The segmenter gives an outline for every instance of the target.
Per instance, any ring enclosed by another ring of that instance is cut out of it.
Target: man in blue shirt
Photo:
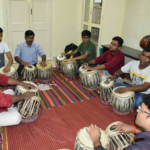
[[[34,37],[35,35],[33,31],[29,30],[25,32],[25,42],[18,45],[16,49],[15,56],[15,60],[20,64],[18,69],[17,72],[18,70],[18,75],[21,76],[21,73],[24,67],[30,65],[30,64],[35,65],[37,64],[38,59],[38,55],[40,55],[42,59],[41,65],[44,66],[46,65],[46,56],[41,48],[39,44],[34,43]]]
[[[128,133],[132,132],[136,133],[135,138],[135,142],[122,150],[149,150],[150,148],[150,94],[148,95],[144,95],[143,97],[143,101],[141,105],[139,107],[137,111],[138,112],[137,115],[135,123],[139,128],[137,129],[133,128],[135,127],[124,123],[121,123],[116,126],[116,131],[123,133],[123,132]],[[94,150],[105,150],[102,146],[100,140],[101,134],[100,136],[99,128],[97,126],[91,125],[88,131],[92,141],[93,141],[94,147],[95,147]]]

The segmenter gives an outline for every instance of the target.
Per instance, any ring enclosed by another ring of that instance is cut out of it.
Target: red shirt
[[[12,96],[8,94],[4,94],[1,90],[0,93],[0,112],[6,111],[9,109],[6,109],[12,105]],[[9,77],[4,75],[0,74],[0,85],[3,86],[7,86],[8,85],[8,81]]]
[[[124,65],[124,54],[120,51],[113,52],[109,50],[105,52],[101,55],[103,56],[98,56],[100,57],[96,58],[96,64],[98,64],[102,63],[106,66],[105,67],[111,75],[112,75]]]

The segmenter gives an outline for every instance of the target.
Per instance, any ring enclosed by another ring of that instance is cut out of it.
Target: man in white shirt
[[[6,43],[2,42],[3,34],[3,30],[4,29],[0,28],[0,67],[1,67],[5,66],[5,53],[8,59],[8,63],[5,68],[4,67],[4,72],[9,72],[10,70],[10,68],[13,62],[13,58],[11,53]]]
[[[127,86],[125,84],[120,83],[116,83],[116,86],[126,86],[126,87],[122,88],[118,88],[116,92],[121,93],[123,93],[129,91],[133,91],[135,92],[135,96],[136,100],[135,106],[137,109],[140,105],[142,101],[142,95],[145,94],[150,94],[150,39],[150,35],[149,35],[142,38],[142,42],[144,40],[149,40],[149,42],[146,43],[148,44],[144,47],[140,57],[140,61],[132,61],[127,64],[124,66],[111,77],[113,79],[115,79],[124,73],[126,73],[130,74],[130,77],[132,81],[132,84]]]

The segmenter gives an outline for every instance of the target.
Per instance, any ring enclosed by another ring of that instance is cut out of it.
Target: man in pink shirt
[[[21,117],[17,109],[18,108],[12,107],[12,104],[20,101],[26,99],[30,98],[35,95],[33,94],[35,93],[32,93],[28,92],[20,96],[13,96],[9,94],[4,94],[8,92],[6,92],[2,93],[4,92],[0,91],[0,127],[3,126],[7,126],[19,124],[21,121]],[[23,86],[28,89],[29,88],[33,88],[35,87],[29,84],[26,84],[24,83],[9,77],[4,75],[0,74],[0,84],[1,86],[14,85],[19,85]]]

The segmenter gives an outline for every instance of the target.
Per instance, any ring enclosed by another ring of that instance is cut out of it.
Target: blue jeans
[[[135,101],[136,99],[135,104],[135,108],[138,108],[141,104],[143,100],[142,95],[142,93],[135,93]],[[126,87],[130,85],[122,83],[119,82],[116,82],[115,85],[115,87],[122,86],[126,86]]]

